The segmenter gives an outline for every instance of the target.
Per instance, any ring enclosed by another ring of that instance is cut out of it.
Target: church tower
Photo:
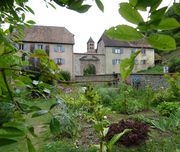
[[[87,43],[87,53],[95,53],[94,42],[92,38],[90,37]]]

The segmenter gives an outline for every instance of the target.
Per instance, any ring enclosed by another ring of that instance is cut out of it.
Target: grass
[[[163,72],[163,65],[156,65],[156,66],[148,68],[147,70],[143,70],[138,72],[138,73],[147,74],[162,74]]]

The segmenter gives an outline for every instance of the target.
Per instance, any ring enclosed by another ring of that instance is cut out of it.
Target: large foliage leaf
[[[121,3],[120,5],[119,12],[121,15],[123,17],[128,21],[135,24],[140,24],[138,23],[143,22],[143,19],[139,12],[135,9],[128,3]]]
[[[164,15],[167,9],[167,7],[164,7],[151,13],[150,18],[152,20],[157,20],[161,19]]]
[[[135,29],[133,27],[126,25],[118,25],[118,26],[110,28],[107,32],[106,30],[107,37],[108,36],[113,39],[127,41],[133,41],[138,40],[143,38],[143,35]]]
[[[122,79],[122,80],[126,80],[127,76],[130,75],[134,67],[134,61],[136,57],[141,51],[140,49],[139,51],[138,51],[133,54],[132,54],[130,58],[123,59],[121,62],[120,67],[120,71]]]
[[[161,20],[159,24],[159,26],[158,24],[155,28],[163,30],[170,30],[175,29],[179,27],[180,27],[180,23],[178,22],[177,21],[175,18],[165,18]]]
[[[54,117],[51,119],[50,126],[50,131],[54,134],[59,132],[60,130],[60,123],[58,119]]]
[[[174,50],[176,49],[176,45],[175,41],[171,36],[160,34],[154,34],[150,35],[147,39],[150,45],[154,48],[161,50],[169,51],[170,50]]]
[[[130,129],[125,129],[124,131],[119,133],[119,134],[114,135],[111,140],[110,140],[108,144],[108,148],[109,152],[112,152],[112,148],[115,143],[124,135],[128,132],[132,130]]]

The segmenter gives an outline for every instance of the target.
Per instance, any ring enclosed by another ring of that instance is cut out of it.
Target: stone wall
[[[133,74],[129,76],[127,80],[129,81],[127,82],[131,84],[133,83],[132,80],[133,82],[133,77],[139,77],[140,81],[140,87],[148,86],[146,85],[152,86],[153,89],[163,88],[167,88],[168,87],[168,83],[167,82],[164,78],[164,74]],[[95,83],[97,82],[98,83],[109,83],[106,81],[112,81],[114,79],[112,74],[108,74],[104,75],[100,75],[86,76],[75,76],[75,81],[89,81],[87,82],[91,81]],[[119,81],[120,82],[122,82],[120,75],[118,73]]]

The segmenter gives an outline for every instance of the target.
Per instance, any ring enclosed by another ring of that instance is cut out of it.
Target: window
[[[141,60],[140,63],[142,64],[146,64],[146,60]]]
[[[120,59],[113,59],[112,62],[113,65],[117,65],[120,64]]]
[[[138,60],[134,60],[134,64],[138,65],[137,64],[139,63]]]
[[[65,50],[64,46],[60,45],[56,45],[55,47],[54,45],[54,52],[65,52]]]
[[[131,54],[135,53],[136,51],[136,49],[134,48],[131,49]]]
[[[59,65],[64,65],[65,63],[65,59],[63,58],[56,58],[55,57],[54,62]]]
[[[112,53],[121,54],[123,54],[123,48],[113,48],[112,51]]]
[[[146,55],[146,50],[144,48],[141,52],[142,55]]]
[[[19,50],[24,50],[25,49],[24,44],[19,44]]]
[[[37,49],[39,49],[43,50],[44,48],[43,49],[43,44],[38,44],[37,47]]]

